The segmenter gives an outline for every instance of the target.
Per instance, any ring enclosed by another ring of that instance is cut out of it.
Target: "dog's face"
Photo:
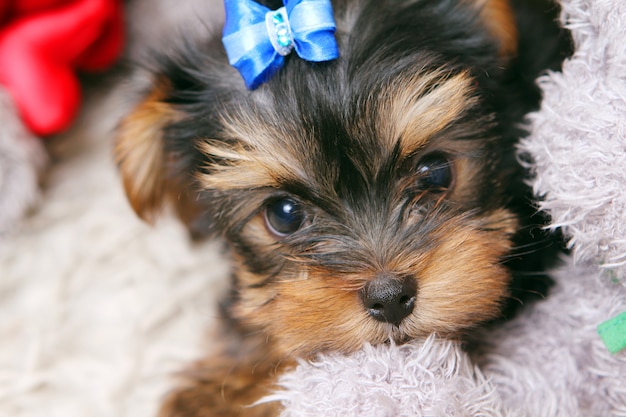
[[[291,56],[282,70],[256,91],[247,91],[237,72],[228,65],[220,44],[214,40],[194,49],[188,45],[179,56],[161,60],[151,95],[123,122],[116,153],[132,205],[146,218],[168,197],[179,205],[182,216],[197,230],[218,232],[231,244],[234,261],[235,292],[229,312],[237,319],[268,334],[282,353],[308,354],[322,350],[352,351],[366,342],[404,341],[434,332],[449,336],[496,316],[508,291],[510,272],[504,261],[510,255],[521,220],[512,205],[511,184],[520,172],[514,157],[517,115],[524,112],[505,99],[511,90],[502,66],[511,59],[512,19],[501,1],[485,2],[483,10],[470,1],[364,1],[334,3],[341,57],[329,63],[311,64]]]
[[[503,205],[506,200],[494,164],[498,155],[493,155],[490,117],[479,115],[472,77],[465,72],[426,71],[422,74],[394,75],[386,85],[377,77],[337,98],[332,102],[305,87],[295,97],[273,95],[260,105],[250,103],[224,116],[222,138],[200,141],[200,149],[207,158],[206,171],[199,176],[199,182],[218,206],[220,226],[235,249],[238,300],[235,308],[237,316],[269,329],[286,349],[350,349],[368,341],[376,344],[391,338],[402,340],[433,332],[448,333],[494,316],[506,291],[509,276],[501,261],[510,250],[516,219]]]

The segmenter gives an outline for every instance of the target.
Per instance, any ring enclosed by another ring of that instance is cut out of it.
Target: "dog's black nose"
[[[391,323],[397,326],[412,312],[414,307],[417,293],[417,286],[415,280],[409,277],[402,279],[387,275],[381,275],[366,285],[361,291],[361,296],[365,307],[370,316],[379,321]]]

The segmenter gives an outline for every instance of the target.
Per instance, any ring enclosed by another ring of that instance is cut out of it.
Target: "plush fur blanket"
[[[562,0],[564,22],[573,32],[577,53],[565,63],[562,73],[548,74],[539,81],[546,97],[541,110],[531,117],[531,135],[520,147],[534,156],[534,190],[544,197],[543,208],[552,215],[554,227],[562,227],[574,251],[552,275],[557,284],[548,299],[530,306],[514,321],[479,336],[482,343],[470,356],[454,343],[432,339],[403,346],[367,347],[350,357],[327,355],[300,366],[281,380],[282,389],[266,399],[284,403],[284,416],[484,416],[593,417],[626,416],[626,351],[610,354],[595,331],[598,325],[626,310],[626,129],[626,3],[621,0]],[[123,99],[125,88],[112,77],[90,92],[83,116],[71,132],[50,145],[53,164],[46,176],[40,203],[17,231],[0,239],[0,416],[61,417],[154,416],[160,399],[172,383],[172,374],[202,353],[205,332],[214,323],[214,304],[226,285],[229,264],[219,243],[190,244],[181,225],[167,215],[153,228],[137,220],[125,201],[111,156],[111,130],[130,103]],[[167,28],[154,24],[157,11],[168,16],[169,25],[207,12],[199,2],[184,3],[162,0],[133,2],[129,17],[137,20],[130,53],[139,53],[145,42],[163,42]]]

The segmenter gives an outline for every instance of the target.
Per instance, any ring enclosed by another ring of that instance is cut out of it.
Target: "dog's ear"
[[[193,238],[202,238],[212,233],[212,225],[205,215],[208,204],[206,200],[201,198],[195,178],[194,151],[193,144],[187,149],[177,149],[173,143],[175,141],[168,132],[171,127],[188,119],[188,114],[172,103],[172,98],[175,94],[175,88],[167,77],[163,76],[154,81],[148,93],[122,121],[118,127],[114,155],[128,200],[138,216],[149,223],[153,223],[164,206],[169,203],[183,223],[187,226]]]
[[[153,86],[151,91],[145,99],[138,104],[132,112],[123,119],[119,127],[114,151],[115,157],[128,199],[135,212],[143,219],[149,222],[154,221],[155,215],[160,209],[164,202],[167,187],[166,158],[164,147],[164,130],[167,125],[175,121],[180,117],[174,109],[166,102],[169,86],[168,82],[164,80],[158,80]]]
[[[114,152],[126,193],[132,207],[141,218],[152,223],[164,206],[170,206],[187,226],[193,237],[200,238],[215,232],[211,213],[212,201],[200,183],[198,176],[205,168],[207,158],[199,145],[204,139],[218,137],[222,130],[220,116],[232,101],[237,102],[249,94],[236,69],[230,66],[222,46],[221,36],[198,40],[184,38],[176,41],[165,51],[153,53],[139,63],[137,75],[140,83],[145,74],[149,74],[151,84],[137,105],[119,124]]]
[[[518,31],[514,12],[510,0],[471,0],[480,11],[480,17],[491,35],[495,37],[499,44],[499,53],[502,58],[507,60],[517,54],[518,38]]]

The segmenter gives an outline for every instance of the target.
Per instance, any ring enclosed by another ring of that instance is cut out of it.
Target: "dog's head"
[[[524,222],[514,204],[524,193],[513,147],[519,133],[514,126],[530,106],[510,99],[517,89],[505,67],[514,59],[516,36],[512,16],[505,1],[440,0],[334,2],[340,59],[315,65],[290,56],[282,70],[255,91],[248,91],[236,70],[229,66],[219,40],[183,45],[176,55],[160,58],[151,93],[121,125],[116,153],[131,204],[143,218],[150,218],[166,199],[175,202],[184,218],[197,233],[215,232],[225,237],[232,249],[236,287],[231,313],[243,322],[267,332],[281,351],[304,354],[325,349],[351,351],[366,342],[402,341],[436,332],[449,336],[496,316],[508,291],[510,272],[505,261],[514,250],[515,236]]]

